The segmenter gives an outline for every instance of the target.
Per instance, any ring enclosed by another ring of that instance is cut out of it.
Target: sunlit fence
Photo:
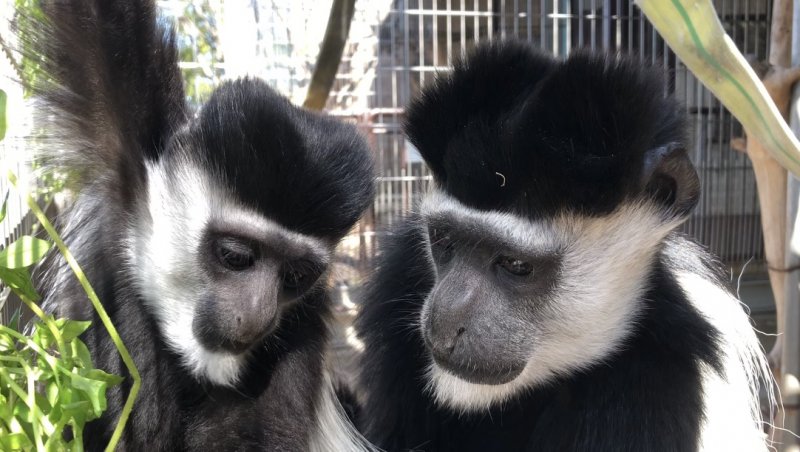
[[[328,112],[359,126],[373,147],[378,171],[378,193],[367,215],[340,247],[338,281],[356,285],[365,271],[369,270],[382,236],[412,207],[431,182],[429,172],[401,131],[405,105],[439,72],[447,71],[451,62],[478,41],[511,37],[531,42],[555,54],[564,56],[572,49],[582,47],[634,53],[648,63],[662,67],[667,77],[664,89],[681,99],[691,120],[693,144],[691,152],[704,184],[700,204],[683,229],[719,255],[737,271],[747,262],[746,278],[764,278],[764,256],[755,184],[748,158],[732,146],[743,133],[738,123],[676,58],[632,2],[619,0],[358,0],[350,36],[327,107]],[[303,102],[327,19],[330,0],[255,0],[248,2],[224,2],[220,0],[158,0],[164,20],[176,27],[188,99],[197,107],[216,85],[229,78],[252,74],[263,78],[297,103]],[[727,32],[746,55],[760,61],[767,58],[771,0],[714,0]],[[19,201],[11,201],[11,221],[0,230],[4,243],[32,225]],[[0,64],[3,78],[13,75],[12,66]],[[0,192],[7,189],[4,175],[0,173]]]

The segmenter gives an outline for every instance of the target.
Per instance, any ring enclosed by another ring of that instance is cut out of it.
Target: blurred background
[[[378,246],[392,224],[411,208],[430,182],[429,172],[401,130],[405,105],[439,72],[448,72],[451,62],[478,41],[512,37],[523,39],[562,57],[578,47],[637,54],[645,64],[659,65],[666,75],[664,90],[682,100],[692,126],[692,155],[703,184],[701,202],[683,230],[720,256],[761,332],[775,333],[774,306],[766,269],[758,198],[751,164],[743,150],[742,127],[708,90],[681,64],[634,4],[621,0],[356,0],[348,37],[324,111],[358,126],[374,150],[378,174],[378,191],[372,207],[339,248],[333,282],[339,307],[339,318],[346,327],[361,282],[371,269]],[[163,20],[174,25],[179,38],[181,64],[190,104],[198,108],[216,85],[228,79],[249,75],[262,78],[299,105],[306,99],[331,10],[333,0],[158,0]],[[725,29],[743,53],[757,62],[767,59],[772,0],[714,0],[714,4]],[[15,9],[26,1],[1,0],[0,23],[3,51],[0,55],[0,77],[8,94],[9,111],[25,112],[22,89],[5,81],[19,77],[22,68],[13,53]],[[8,219],[0,227],[0,244],[7,243],[28,232],[35,222],[22,204],[11,196]],[[22,134],[35,125],[26,114],[9,116],[9,135]],[[14,161],[14,153],[25,152],[8,139],[0,143],[0,160]],[[10,184],[0,175],[0,193],[5,193]],[[773,337],[762,335],[766,350],[771,348]],[[5,305],[3,316],[13,311],[13,306]],[[18,174],[27,170],[18,165]]]

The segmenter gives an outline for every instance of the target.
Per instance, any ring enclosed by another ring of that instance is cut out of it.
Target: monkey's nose
[[[449,360],[459,341],[466,329],[465,327],[461,326],[454,331],[443,334],[433,334],[431,338],[426,337],[428,344],[435,359],[445,361]]]

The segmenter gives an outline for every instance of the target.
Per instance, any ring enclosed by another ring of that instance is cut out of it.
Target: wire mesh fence
[[[326,109],[331,114],[357,125],[369,140],[376,160],[378,191],[369,212],[339,248],[338,284],[358,284],[363,274],[372,268],[381,238],[416,203],[432,181],[418,153],[401,133],[405,105],[438,73],[448,71],[452,61],[479,41],[511,37],[528,41],[561,57],[578,48],[637,54],[645,64],[659,65],[666,75],[665,93],[672,93],[683,102],[692,124],[692,155],[703,183],[702,196],[696,211],[683,228],[737,271],[748,262],[748,278],[765,278],[763,243],[755,183],[747,155],[734,149],[743,133],[741,126],[676,58],[632,1],[624,0],[380,0],[358,2],[344,55]],[[252,0],[248,2],[224,2],[220,0],[158,0],[164,19],[176,27],[188,99],[197,107],[219,82],[248,74],[262,77],[295,102],[301,104],[309,83],[331,2],[314,0]],[[740,49],[755,60],[766,60],[772,4],[770,0],[714,0],[722,24]],[[22,207],[17,220],[1,231],[4,244],[30,227]],[[6,182],[0,174],[0,189],[5,190]]]
[[[682,229],[705,244],[737,272],[748,262],[747,277],[765,278],[763,244],[755,183],[748,157],[733,147],[743,135],[742,127],[719,102],[676,58],[633,2],[618,0],[395,0],[391,1],[376,28],[374,59],[375,75],[370,95],[361,112],[340,112],[333,100],[328,106],[331,111],[352,118],[366,131],[373,146],[379,172],[377,197],[362,229],[371,236],[361,268],[370,269],[376,240],[415,203],[430,181],[430,175],[415,150],[405,138],[401,129],[404,107],[438,73],[449,70],[452,60],[479,41],[502,38],[523,39],[562,57],[577,47],[639,55],[643,62],[661,67],[666,75],[664,90],[678,97],[684,104],[692,126],[692,156],[703,182],[702,198],[694,214]],[[724,26],[741,50],[755,60],[764,60],[767,56],[771,1],[718,0],[714,2]],[[346,74],[353,69],[344,60],[340,73]],[[334,88],[334,92],[348,82],[343,76]]]

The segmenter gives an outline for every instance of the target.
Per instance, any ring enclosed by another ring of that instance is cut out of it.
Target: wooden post
[[[800,413],[797,408],[800,403],[800,385],[797,378],[800,373],[800,274],[793,270],[786,274],[785,301],[782,320],[778,330],[782,332],[783,344],[781,358],[781,375],[780,384],[783,406],[783,428],[793,432],[800,432]],[[798,201],[800,197],[800,182],[797,177],[789,175],[787,194],[787,241],[790,245],[786,251],[785,268],[792,269],[800,265],[800,250],[797,245],[800,240],[800,231],[796,222],[798,218]],[[800,450],[800,440],[794,435],[782,430],[775,438],[782,450],[787,452]],[[800,87],[795,86],[793,92],[792,108],[790,116],[790,125],[795,134],[800,133],[800,118],[797,113],[800,103]],[[800,30],[796,27],[787,34],[791,34],[791,65],[800,66]],[[793,4],[792,24],[800,22],[800,3]]]
[[[793,261],[787,251],[787,207],[791,207],[787,202],[787,172],[770,155],[766,148],[755,139],[748,139],[746,149],[752,163],[757,184],[766,257],[770,282],[775,302],[778,331],[779,335],[769,355],[771,366],[782,392],[788,395],[791,390],[787,387],[786,379],[797,374],[796,359],[787,359],[786,353],[797,349],[795,342],[797,325],[787,325],[786,300],[791,293],[787,288],[786,264]],[[793,5],[793,0],[774,0],[770,40],[769,69],[763,78],[764,85],[784,118],[788,118],[793,85],[800,77],[800,70],[791,68]],[[782,450],[795,450],[797,442],[790,434],[784,434],[783,428],[796,429],[797,411],[795,397],[784,398],[784,410],[778,412],[774,420],[777,428],[773,432],[776,443]]]
[[[322,110],[327,100],[335,79],[349,33],[355,7],[355,0],[333,0],[327,25],[305,101],[303,107],[315,110]]]

